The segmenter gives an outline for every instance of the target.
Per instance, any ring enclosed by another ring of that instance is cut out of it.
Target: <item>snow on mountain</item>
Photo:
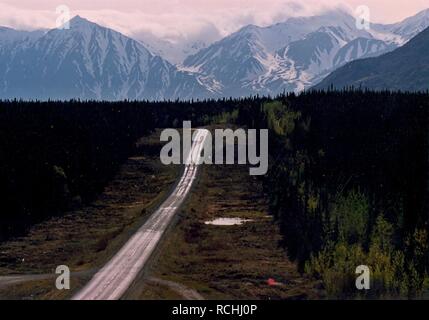
[[[200,51],[196,54],[188,57],[182,65],[185,69],[210,79],[222,89],[222,94],[229,96],[240,96],[258,93],[275,95],[284,91],[300,91],[315,84],[336,68],[352,60],[384,53],[397,47],[394,42],[388,43],[378,39],[368,31],[357,29],[354,17],[342,11],[332,11],[319,16],[299,18],[290,18],[286,22],[263,28],[250,25]],[[387,37],[385,32],[380,31],[377,37]]]
[[[0,82],[3,84],[0,89],[0,97],[5,98],[48,99],[48,98],[67,99],[71,98],[117,100],[122,99],[169,99],[199,97],[205,97],[209,93],[198,81],[193,75],[180,71],[176,67],[159,57],[154,55],[140,43],[110,29],[102,27],[78,16],[70,20],[70,30],[54,29],[39,37],[35,37],[26,45],[15,46],[16,50],[11,56],[6,49],[1,51],[0,60],[2,67],[0,71]]]
[[[45,32],[44,30],[26,31],[21,31],[6,27],[0,27],[0,43],[1,45],[5,45],[24,41],[33,41],[38,38],[42,36]]]
[[[429,27],[401,47],[389,53],[376,57],[351,62],[333,72],[314,88],[317,89],[325,89],[333,87],[339,89],[352,86],[356,88],[366,88],[376,90],[425,91],[429,89],[429,57],[427,53],[429,52]]]
[[[200,50],[205,48],[210,44],[203,40],[186,41],[180,42],[174,42],[158,38],[149,33],[143,33],[145,34],[139,35],[138,40],[149,50],[154,54],[159,56],[165,59],[171,63],[177,65],[181,64],[187,56],[194,54]]]
[[[337,55],[341,48],[345,46],[350,40],[349,35],[340,27],[322,27],[316,31],[309,34],[302,39],[293,42],[276,52],[276,60],[280,62],[278,70],[274,69],[267,73],[260,79],[253,83],[256,85],[261,79],[265,87],[272,87],[271,92],[273,95],[286,84],[288,91],[299,91],[310,85],[319,77],[329,72],[334,66]],[[289,72],[292,68],[295,72]],[[274,82],[274,87],[270,84]]]
[[[387,25],[374,25],[373,27],[376,31],[380,31],[385,33],[389,33],[398,36],[402,37],[403,43],[408,41],[424,30],[429,27],[429,8],[420,12],[415,15],[404,20],[398,23]]]
[[[327,12],[318,16],[291,18],[284,22],[265,27],[249,25],[226,37],[209,45],[203,41],[188,40],[178,44],[148,36],[136,41],[113,30],[99,26],[80,17],[72,18],[70,30],[53,29],[29,32],[0,27],[0,98],[46,99],[50,98],[67,99],[71,98],[116,100],[121,99],[182,99],[230,96],[237,97],[257,94],[274,95],[287,91],[300,91],[315,85],[335,70],[354,60],[379,56],[407,43],[411,38],[429,25],[429,9],[398,23],[389,25],[373,24],[369,30],[358,30],[354,17],[341,10]]]
[[[354,60],[372,57],[378,56],[388,52],[392,51],[398,47],[394,42],[387,42],[380,40],[376,39],[360,38],[356,38],[348,43],[339,50],[333,62],[333,67],[337,68],[349,62]]]
[[[187,58],[184,63],[184,67],[188,70],[192,70],[204,77],[208,77],[214,79],[221,84],[222,93],[226,95],[231,95],[237,92],[241,92],[245,81],[253,78],[267,68],[272,57],[267,51],[261,41],[261,36],[257,27],[253,26],[248,26],[241,31],[214,44],[194,55]]]

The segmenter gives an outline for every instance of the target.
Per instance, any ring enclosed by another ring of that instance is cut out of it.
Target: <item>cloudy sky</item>
[[[266,25],[282,21],[291,16],[316,14],[321,11],[334,7],[341,7],[352,12],[357,6],[366,5],[371,9],[371,20],[375,22],[397,22],[420,11],[429,7],[429,0],[301,0],[297,2],[285,0],[114,0],[0,0],[0,25],[22,29],[49,28],[55,27],[58,16],[55,11],[58,6],[65,5],[70,8],[72,16],[78,14],[91,20],[115,29],[131,36],[136,36],[140,33],[150,33],[155,36],[174,41],[189,40],[201,38],[212,40],[228,34],[247,24]]]

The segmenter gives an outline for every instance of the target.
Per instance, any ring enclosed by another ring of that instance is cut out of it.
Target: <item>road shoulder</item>
[[[18,283],[5,287],[0,286],[0,299],[61,299],[70,297],[74,291],[90,279],[94,272],[108,261],[151,214],[170,192],[180,174],[180,166],[165,166],[160,163],[159,156],[159,151],[162,146],[159,141],[159,131],[152,135],[140,141],[140,147],[135,154],[126,161],[116,176],[94,203],[60,217],[50,219],[33,227],[26,236],[4,243],[0,244],[0,276],[15,275],[54,274],[56,266],[64,264],[70,267],[72,273],[71,282],[72,290],[66,291],[60,291],[55,288],[53,279],[39,279]]]
[[[183,285],[196,291],[206,299],[311,299],[320,298],[322,294],[318,282],[303,276],[297,272],[296,264],[289,260],[285,251],[279,245],[281,237],[277,226],[268,214],[268,208],[262,192],[261,180],[249,176],[246,166],[216,166],[201,166],[199,179],[182,210],[177,224],[171,231],[159,249],[159,253],[146,275]],[[131,299],[174,299],[169,288],[154,287],[143,278],[132,289],[125,298]],[[225,226],[206,225],[205,222],[221,217],[240,218],[252,220],[241,225]]]

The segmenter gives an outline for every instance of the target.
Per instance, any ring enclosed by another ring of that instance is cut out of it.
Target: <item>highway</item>
[[[198,168],[197,164],[200,159],[202,150],[208,131],[199,129],[194,132],[192,146],[188,157],[188,161],[180,180],[173,192],[139,229],[105,266],[98,271],[89,282],[76,294],[72,298],[72,300],[119,300],[136,278],[149,259],[176,213],[189,192],[196,177]]]

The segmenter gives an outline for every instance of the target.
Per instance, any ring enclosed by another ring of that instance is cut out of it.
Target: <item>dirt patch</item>
[[[103,265],[128,239],[133,233],[145,220],[170,191],[180,172],[180,166],[165,166],[160,163],[159,156],[159,151],[162,146],[159,142],[159,131],[151,136],[140,140],[138,151],[122,167],[114,179],[105,189],[95,202],[78,210],[68,213],[61,217],[51,219],[33,227],[26,236],[4,243],[0,245],[0,276],[11,275],[54,274],[57,265],[68,265],[73,273],[72,278],[72,290],[65,292],[60,292],[54,288],[54,281],[50,279],[33,279],[25,283],[14,284],[5,289],[0,288],[0,298],[47,299],[67,298],[90,278],[89,274],[75,273],[81,271],[95,270]]]
[[[298,273],[296,264],[289,260],[285,251],[279,245],[281,238],[278,227],[268,214],[267,202],[262,190],[261,182],[257,178],[249,176],[247,166],[202,166],[199,179],[180,214],[179,222],[170,233],[160,248],[157,260],[152,263],[153,267],[148,272],[151,276],[183,285],[196,291],[206,299],[316,299],[324,295],[320,288],[320,283]],[[129,297],[143,299],[155,296],[159,299],[169,299],[169,291],[163,292],[159,286],[155,289],[143,280],[133,288],[133,295]],[[225,216],[251,220],[253,222],[229,226],[212,226],[204,222]]]
[[[145,280],[147,284],[152,285],[157,285],[162,286],[173,291],[179,295],[182,299],[189,300],[204,300],[204,299],[197,291],[175,282],[161,279],[152,277],[149,278]]]

